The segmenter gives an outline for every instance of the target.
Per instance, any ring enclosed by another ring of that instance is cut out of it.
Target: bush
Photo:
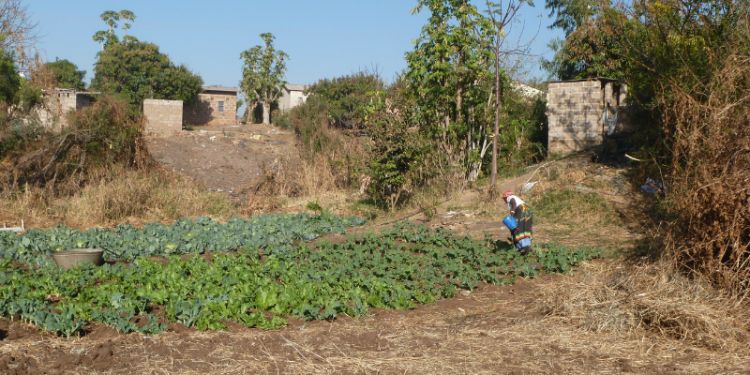
[[[398,114],[386,111],[380,114],[378,119],[371,124],[371,130],[374,141],[373,158],[369,166],[369,175],[371,179],[368,191],[375,203],[393,209],[407,201],[415,188],[421,184],[423,179],[422,170],[422,165],[428,149],[428,144],[422,140],[418,133],[410,130],[408,124]]]
[[[538,98],[532,100],[513,93],[504,107],[507,118],[499,133],[498,146],[498,167],[503,170],[514,171],[544,159],[546,155],[547,120],[545,112],[547,102]],[[491,163],[487,162],[488,175]],[[487,158],[491,160],[491,153],[488,153]]]
[[[655,237],[666,240],[667,254],[683,269],[710,277],[718,285],[746,293],[750,292],[750,193],[747,188],[750,175],[750,109],[747,102],[750,87],[750,1],[737,1],[722,1],[650,2],[634,3],[632,17],[607,17],[611,30],[624,36],[627,43],[615,47],[622,53],[633,102],[645,117],[658,121],[658,130],[653,132],[653,121],[644,122],[643,131],[651,137],[643,137],[642,158],[652,160],[641,169],[650,171],[650,176],[664,179],[666,190],[657,218]]]
[[[93,105],[80,111],[71,113],[68,122],[70,126],[58,134],[44,133],[38,142],[30,143],[26,140],[27,147],[10,156],[12,160],[12,172],[4,175],[9,177],[11,181],[3,181],[13,185],[25,183],[43,185],[49,183],[55,184],[73,178],[84,179],[87,171],[116,164],[128,167],[145,165],[150,160],[141,144],[141,123],[129,117],[127,103],[108,97],[102,97]]]
[[[332,127],[343,129],[362,129],[366,128],[368,108],[375,97],[384,90],[385,85],[377,75],[364,72],[360,72],[355,74],[331,79],[324,79],[318,82],[308,89],[310,95],[325,103],[329,122]]]
[[[328,169],[329,167],[337,188],[349,188],[358,183],[366,168],[369,152],[369,139],[353,134],[349,134],[330,128],[328,115],[329,107],[326,101],[318,96],[310,96],[306,102],[277,117],[274,123],[280,127],[293,130],[298,137],[303,159],[308,163],[320,163],[322,158]]]
[[[665,116],[675,127],[668,201],[676,217],[667,229],[667,245],[681,266],[709,275],[718,285],[750,293],[750,191],[748,187],[750,180],[750,107],[745,103],[750,87],[750,54],[727,57],[723,68],[706,84],[705,89],[697,93],[676,92],[674,103],[669,106]]]

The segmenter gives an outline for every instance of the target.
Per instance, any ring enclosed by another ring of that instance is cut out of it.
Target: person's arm
[[[508,201],[508,203],[509,209],[511,214],[514,215],[517,207],[516,203],[516,199],[512,198]]]

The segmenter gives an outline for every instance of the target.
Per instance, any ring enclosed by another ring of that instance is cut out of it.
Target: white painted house
[[[283,90],[282,96],[278,100],[278,107],[280,111],[284,112],[289,110],[303,103],[307,100],[308,94],[305,93],[305,90],[310,86],[299,84],[286,84]]]

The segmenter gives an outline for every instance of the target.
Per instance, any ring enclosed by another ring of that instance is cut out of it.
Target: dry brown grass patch
[[[747,311],[747,306],[720,292],[701,280],[689,279],[662,262],[645,265],[618,265],[611,263],[587,263],[575,278],[567,278],[545,286],[543,290],[544,297],[543,312],[596,333],[608,332],[641,335],[647,332],[656,334],[694,346],[709,349],[748,354],[747,343],[750,336],[750,315]]]
[[[170,221],[183,217],[202,216],[206,215],[222,219],[236,215],[238,211],[226,195],[205,191],[190,180],[169,172],[158,170],[147,171],[130,169],[122,167],[113,167],[108,170],[99,170],[88,177],[89,183],[72,195],[54,193],[51,189],[29,186],[20,191],[6,192],[0,202],[0,221],[12,224],[23,220],[28,227],[45,227],[63,224],[74,227],[111,226],[123,223],[140,224],[148,222],[161,222]]]

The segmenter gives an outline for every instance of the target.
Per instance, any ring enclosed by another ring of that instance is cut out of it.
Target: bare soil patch
[[[238,197],[261,182],[264,176],[264,168],[272,164],[298,157],[294,134],[269,125],[253,124],[222,127],[202,127],[173,136],[148,138],[146,142],[149,151],[157,162],[202,184],[211,191],[224,192],[234,197]]]

